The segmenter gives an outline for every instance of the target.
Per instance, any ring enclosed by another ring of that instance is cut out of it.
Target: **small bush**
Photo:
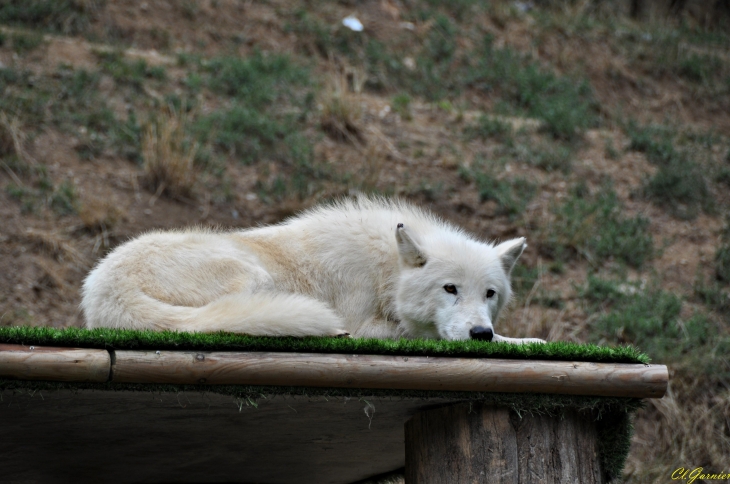
[[[60,215],[64,215],[73,214],[78,212],[78,197],[75,185],[70,181],[64,181],[56,187],[50,198],[50,205],[53,210]]]
[[[612,343],[633,344],[645,351],[660,363],[671,363],[677,367],[684,366],[692,368],[694,376],[703,373],[714,381],[730,378],[730,369],[718,363],[717,358],[730,350],[730,337],[720,334],[716,325],[704,314],[696,314],[688,319],[679,318],[683,302],[680,298],[653,285],[645,288],[640,283],[606,280],[589,275],[588,283],[580,293],[592,312],[601,312],[593,328],[594,339]]]
[[[292,100],[296,98],[296,86],[306,86],[309,82],[309,72],[292,64],[288,57],[281,55],[265,56],[258,52],[248,58],[244,59],[229,57],[214,59],[207,64],[206,71],[210,75],[208,83],[212,90],[223,95],[235,97],[248,108],[259,109],[269,106],[275,101],[281,99],[287,99]]]
[[[476,124],[468,126],[463,130],[468,139],[485,139],[494,138],[502,140],[509,137],[512,133],[512,125],[493,116],[485,115],[481,115]]]
[[[16,33],[11,35],[12,43],[12,47],[15,52],[22,54],[29,52],[36,49],[42,44],[44,40],[42,35],[38,33]]]
[[[627,129],[631,140],[630,149],[646,153],[648,160],[658,166],[656,174],[647,180],[644,185],[644,193],[661,206],[669,207],[673,214],[680,218],[694,218],[700,209],[710,213],[713,209],[714,202],[702,167],[692,159],[689,153],[676,150],[674,144],[675,133],[670,129],[659,126],[651,126],[641,127],[631,121]]]
[[[561,144],[555,143],[542,143],[531,151],[527,161],[532,164],[549,172],[560,171],[566,174],[570,172],[572,165],[573,154],[570,148]]]
[[[668,163],[678,155],[674,147],[673,141],[675,132],[665,127],[652,125],[642,126],[637,125],[634,121],[630,121],[626,129],[627,133],[630,138],[630,144],[629,149],[645,153],[649,161],[656,164]]]
[[[412,120],[411,105],[411,98],[406,94],[400,94],[393,97],[391,104],[393,111],[399,115],[402,119],[408,121]]]
[[[195,129],[202,141],[212,141],[217,147],[225,149],[230,155],[239,159],[245,163],[253,163],[266,154],[275,152],[289,131],[295,128],[266,115],[260,111],[247,108],[238,104],[227,110],[215,112],[197,121]]]
[[[722,69],[722,62],[716,56],[700,55],[693,53],[689,57],[679,60],[677,68],[679,75],[693,82],[704,83],[708,82],[716,73]]]
[[[701,166],[688,158],[683,157],[674,159],[668,163],[660,165],[658,172],[644,183],[644,193],[661,206],[668,206],[676,217],[686,219],[693,219],[701,208],[706,212],[712,212],[714,208],[714,202]]]
[[[715,182],[723,184],[730,188],[730,166],[721,166],[715,175]]]
[[[474,10],[482,8],[483,4],[477,0],[451,0],[447,1],[441,0],[427,0],[427,2],[431,7],[436,8],[443,9],[458,20],[462,21],[469,12],[474,12]]]
[[[465,79],[468,85],[487,90],[497,89],[519,110],[530,116],[543,120],[547,131],[557,138],[573,139],[580,135],[580,131],[596,123],[593,95],[590,86],[585,82],[576,82],[568,78],[558,76],[509,49],[495,49],[492,44],[492,38],[487,36],[480,51],[474,53],[472,64],[465,75]]]
[[[129,85],[138,90],[143,89],[144,82],[148,79],[163,80],[167,77],[164,67],[160,66],[149,66],[144,59],[129,60],[125,58],[124,53],[119,51],[111,52],[95,52],[101,61],[101,68],[119,83]]]
[[[715,272],[717,279],[726,283],[730,283],[730,216],[727,216],[725,225],[721,233],[720,245],[717,249],[715,256]]]
[[[534,184],[523,178],[509,179],[498,179],[495,174],[493,168],[482,161],[477,161],[473,169],[462,167],[460,171],[461,177],[468,181],[474,181],[482,202],[491,200],[497,203],[497,215],[504,215],[515,216],[524,212],[525,208],[536,192],[536,188]]]
[[[600,263],[610,258],[614,258],[630,266],[639,268],[655,254],[652,237],[648,232],[649,220],[643,216],[627,217],[623,215],[621,204],[612,188],[605,187],[591,197],[584,186],[579,185],[573,188],[571,195],[565,202],[553,208],[554,219],[543,230],[541,250],[544,254],[559,260],[577,255],[581,255],[593,263]]]
[[[73,0],[3,0],[0,4],[0,23],[25,26],[31,28],[40,28],[69,35],[80,34],[89,24],[93,2]]]
[[[696,281],[694,288],[694,293],[700,300],[704,304],[710,309],[725,315],[730,315],[730,292],[726,290],[722,283],[714,281],[708,284],[703,281]]]

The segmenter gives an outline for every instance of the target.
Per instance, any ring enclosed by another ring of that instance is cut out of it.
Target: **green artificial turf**
[[[195,333],[100,329],[89,330],[76,328],[59,329],[42,327],[1,327],[0,343],[29,345],[91,348],[121,350],[272,351],[281,352],[367,354],[551,360],[649,364],[649,357],[632,346],[608,347],[562,342],[518,345],[477,341],[393,340],[318,337],[298,338],[255,337],[228,333]],[[230,395],[242,404],[255,406],[258,399],[279,395],[304,395],[331,398],[356,398],[377,397],[400,398],[443,398],[506,406],[518,415],[534,413],[559,416],[564,409],[573,408],[591,413],[596,419],[600,440],[601,465],[608,480],[620,476],[627,456],[633,430],[632,415],[641,405],[641,400],[630,398],[519,393],[515,394],[497,393],[299,387],[231,385],[187,385],[103,383],[75,383],[0,379],[0,391],[41,391],[68,390],[168,392],[196,391]]]
[[[58,329],[43,327],[1,327],[0,332],[0,343],[11,344],[109,349],[152,350],[252,351],[401,355],[427,356],[474,357],[626,363],[649,363],[649,357],[632,346],[609,347],[565,342],[550,342],[546,344],[531,344],[519,345],[471,340],[463,341],[417,340],[394,340],[316,337],[299,338],[283,337],[256,337],[231,333],[191,333],[164,331],[119,330],[102,328],[90,330],[77,328]]]

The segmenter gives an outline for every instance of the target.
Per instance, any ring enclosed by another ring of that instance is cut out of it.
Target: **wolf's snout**
[[[479,340],[492,341],[494,334],[492,328],[485,327],[479,326],[475,326],[470,331],[470,337],[473,339]]]

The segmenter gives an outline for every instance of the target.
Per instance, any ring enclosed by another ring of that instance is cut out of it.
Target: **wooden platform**
[[[58,348],[22,345],[0,345],[0,378],[7,382],[0,392],[0,473],[2,480],[24,482],[135,482],[350,483],[406,467],[412,483],[475,482],[535,483],[573,481],[602,483],[605,474],[600,465],[597,426],[594,413],[569,410],[557,417],[518,414],[506,408],[480,404],[481,400],[463,404],[465,392],[500,392],[588,396],[644,398],[660,398],[667,388],[668,368],[658,365],[413,356],[254,352],[147,351]],[[225,385],[256,385],[247,389],[283,388],[247,399],[216,391]],[[357,397],[325,397],[313,391],[320,387],[356,390]],[[498,480],[485,470],[499,473]],[[309,387],[310,397],[300,392]]]

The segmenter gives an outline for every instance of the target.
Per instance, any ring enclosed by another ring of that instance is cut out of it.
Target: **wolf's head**
[[[396,234],[400,263],[400,270],[396,298],[396,306],[401,323],[411,336],[452,340],[477,339],[491,340],[494,334],[494,325],[502,308],[511,297],[510,274],[517,260],[527,245],[524,238],[512,239],[495,246],[475,241],[458,232],[440,231],[420,236],[398,223]]]

